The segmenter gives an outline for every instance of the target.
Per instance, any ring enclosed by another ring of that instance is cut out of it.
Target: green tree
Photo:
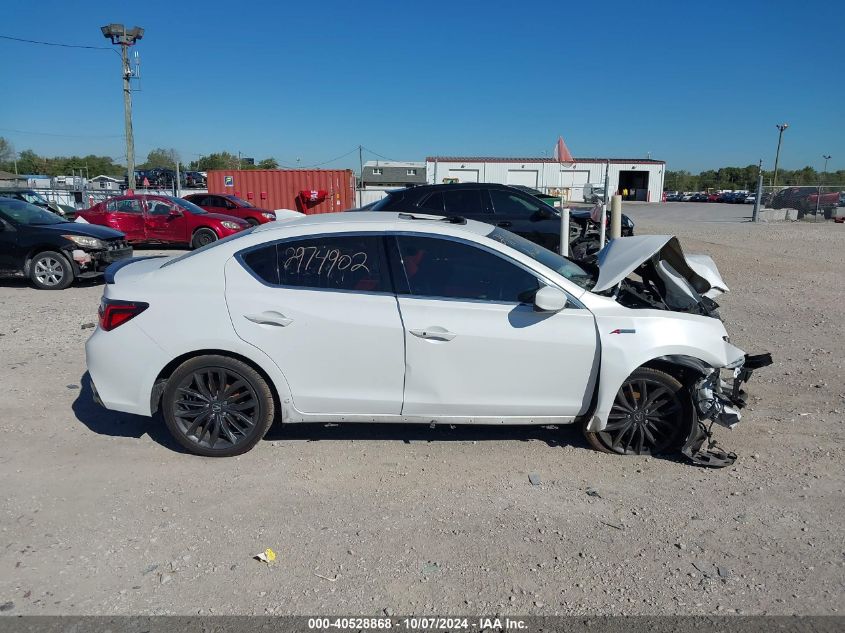
[[[5,167],[8,163],[13,162],[14,156],[14,149],[10,142],[6,139],[4,137],[0,137],[0,165]]]
[[[226,151],[218,153],[214,153],[201,157],[191,165],[197,170],[202,171],[220,169],[238,169],[238,157]]]
[[[175,170],[177,161],[179,161],[179,154],[174,148],[155,148],[149,152],[145,163],[139,165],[139,168],[144,169],[159,167]]]
[[[260,169],[279,169],[279,163],[275,158],[269,157],[259,161],[255,168]]]

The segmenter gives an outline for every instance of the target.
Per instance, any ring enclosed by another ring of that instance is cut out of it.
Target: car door
[[[588,409],[598,369],[599,352],[594,316],[574,301],[558,313],[536,312],[532,300],[542,282],[534,272],[494,251],[476,244],[444,237],[399,234],[391,253],[400,283],[398,301],[405,330],[406,366],[403,415],[476,416],[577,416]]]
[[[177,205],[166,199],[153,196],[146,196],[145,225],[147,239],[154,241],[184,243],[189,242],[188,228],[184,210],[180,209]]]
[[[560,241],[560,221],[559,216],[535,198],[514,190],[492,188],[487,190],[492,208],[492,223],[522,236],[531,241],[559,253]]]
[[[19,233],[14,224],[3,217],[0,212],[0,270],[8,271],[11,270],[19,270],[23,268],[24,258],[19,251]]]
[[[141,241],[146,238],[143,213],[140,199],[136,197],[121,197],[110,199],[104,203],[104,224],[124,233],[128,241]]]
[[[291,390],[295,408],[302,413],[325,414],[397,415],[401,412],[405,366],[403,329],[384,256],[383,238],[379,235],[338,233],[289,239],[248,249],[226,263],[226,299],[234,328],[240,338],[267,353],[283,372]]]

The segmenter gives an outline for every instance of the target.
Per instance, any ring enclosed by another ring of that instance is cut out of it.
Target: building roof
[[[386,167],[409,168],[425,168],[426,163],[422,161],[417,162],[411,161],[366,161],[364,164],[365,167]]]
[[[451,162],[476,163],[559,163],[558,159],[547,157],[482,157],[460,156],[433,156],[425,158],[427,162]],[[664,165],[666,161],[640,158],[576,158],[572,159],[576,163],[605,163],[609,162],[615,164],[649,164]]]
[[[121,180],[120,179],[105,175],[101,174],[90,179],[93,180],[108,180],[114,182],[121,182]]]

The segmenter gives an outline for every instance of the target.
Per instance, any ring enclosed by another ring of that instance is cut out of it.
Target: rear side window
[[[443,192],[443,197],[445,205],[445,212],[449,215],[473,215],[483,213],[483,209],[481,197],[481,190],[477,189],[456,189]]]
[[[119,199],[117,200],[111,200],[106,203],[106,210],[110,212],[131,213],[136,213],[140,214],[142,212],[139,200],[135,199]]]
[[[318,237],[287,241],[249,251],[242,256],[242,263],[264,282],[275,285],[312,289],[357,291],[362,292],[392,292],[382,252],[381,238],[374,236],[347,236]]]
[[[424,210],[433,212],[437,214],[442,214],[444,211],[444,197],[442,192],[435,192],[426,198],[419,204],[419,208]]]
[[[400,235],[397,239],[401,258],[411,295],[423,297],[477,300],[506,303],[530,302],[541,284],[535,275],[504,258],[476,246],[441,238]]]

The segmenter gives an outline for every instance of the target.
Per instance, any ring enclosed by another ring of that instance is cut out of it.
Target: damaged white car
[[[770,362],[768,355],[750,357],[730,343],[713,299],[727,288],[710,258],[684,256],[676,239],[660,235],[615,239],[600,253],[597,267],[590,270],[502,229],[456,217],[366,212],[292,217],[250,229],[178,258],[141,258],[113,265],[107,272],[99,325],[85,346],[95,397],[108,409],[149,416],[160,410],[171,433],[188,451],[207,456],[239,455],[257,444],[273,423],[356,422],[447,424],[580,424],[594,448],[622,454],[682,453],[696,463],[714,466],[731,463],[733,456],[703,447],[711,422],[734,426],[744,403],[743,385],[753,370]]]

